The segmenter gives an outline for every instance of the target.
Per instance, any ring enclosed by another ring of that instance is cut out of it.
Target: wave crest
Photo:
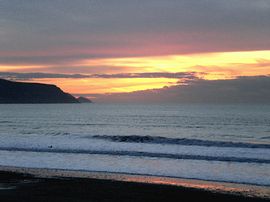
[[[259,148],[270,149],[270,144],[257,144],[253,143],[233,142],[218,141],[202,140],[197,139],[177,138],[170,138],[158,136],[139,136],[135,135],[131,136],[114,136],[100,135],[91,136],[91,137],[97,139],[107,140],[115,142],[139,143],[162,144],[186,145],[206,146],[211,147],[209,146],[222,147],[230,147],[251,148]]]

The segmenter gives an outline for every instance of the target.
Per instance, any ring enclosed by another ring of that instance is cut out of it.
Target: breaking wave
[[[192,155],[180,154],[157,153],[148,152],[132,151],[120,151],[106,150],[102,150],[70,149],[59,149],[47,148],[49,149],[30,148],[2,147],[0,150],[5,151],[9,151],[30,152],[59,153],[66,154],[86,154],[93,155],[91,154],[104,155],[121,156],[142,157],[160,158],[175,159],[196,160],[217,161],[227,162],[248,163],[259,163],[270,164],[270,160],[268,159],[246,158],[237,157],[215,156]]]
[[[205,146],[212,147],[210,146],[217,147],[229,147],[250,148],[259,148],[270,149],[270,144],[258,144],[252,143],[232,142],[219,141],[203,140],[196,139],[178,138],[171,138],[156,136],[136,136],[138,135],[130,136],[112,136],[100,135],[91,136],[91,137],[97,139],[107,140],[115,142],[137,143],[163,144],[182,145],[188,145]]]

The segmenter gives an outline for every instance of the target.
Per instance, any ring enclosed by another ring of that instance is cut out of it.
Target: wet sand
[[[207,190],[168,185],[118,181],[106,179],[98,179],[63,177],[51,178],[37,177],[27,174],[22,174],[6,171],[0,171],[0,196],[1,202],[19,202],[46,201],[69,202],[73,201],[77,202],[86,201],[90,202],[95,201],[111,201],[109,202],[115,201],[119,202],[123,201],[127,202],[148,201],[200,201],[204,200],[209,202],[214,201],[222,202],[223,201],[248,201],[252,202],[259,201],[269,201],[269,199],[224,193],[217,193]]]

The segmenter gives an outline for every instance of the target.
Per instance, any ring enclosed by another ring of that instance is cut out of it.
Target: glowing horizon
[[[82,67],[92,69],[93,74],[94,73],[99,73],[98,67],[104,66],[113,69],[121,69],[115,73],[148,73],[155,72],[166,73],[189,72],[194,72],[200,78],[209,80],[226,79],[230,79],[242,76],[249,76],[270,75],[270,51],[266,50],[263,51],[224,52],[209,53],[161,56],[148,57],[120,58],[84,59],[68,65],[74,70],[70,74],[76,70],[76,67]],[[64,90],[73,94],[89,94],[104,93],[127,92],[150,89],[159,88],[166,86],[176,85],[182,78],[60,78],[45,78],[35,79],[37,78],[29,80],[32,82],[36,82],[56,84]],[[63,71],[57,71],[57,68],[52,69],[50,65],[39,64],[41,65],[15,65],[0,65],[1,72],[15,72],[20,73],[33,72],[60,73]],[[85,72],[78,71],[74,73],[80,74]],[[115,74],[112,70],[110,74]],[[93,69],[97,68],[96,72]]]

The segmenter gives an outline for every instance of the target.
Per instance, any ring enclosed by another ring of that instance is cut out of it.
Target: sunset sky
[[[96,94],[130,92],[142,90],[163,88],[165,86],[188,85],[187,80],[216,80],[233,79],[245,76],[270,76],[270,0],[134,0],[0,0],[0,78],[12,79],[20,81],[48,83],[56,84],[65,91],[75,95],[84,94],[90,96]]]

